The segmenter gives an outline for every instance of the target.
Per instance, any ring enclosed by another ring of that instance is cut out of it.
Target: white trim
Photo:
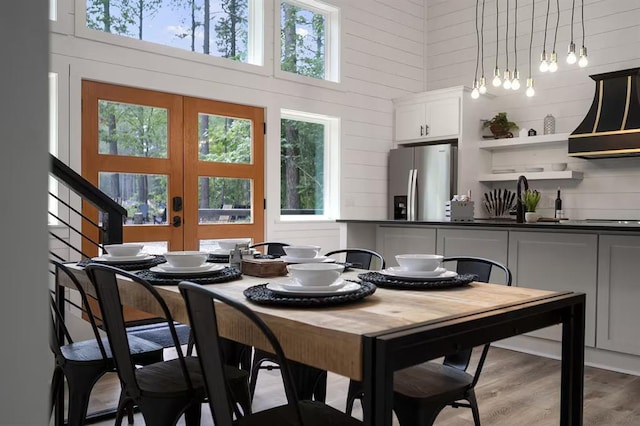
[[[340,90],[342,62],[341,48],[342,30],[340,9],[332,5],[314,0],[276,0],[274,10],[274,77],[337,90]],[[325,18],[325,45],[324,62],[325,74],[323,79],[292,73],[281,69],[281,12],[283,2],[299,7],[317,14],[322,14]]]
[[[98,30],[91,29],[86,26],[86,3],[82,1],[75,1],[75,36],[89,40],[166,56],[184,60],[233,69],[239,71],[248,72],[261,75],[269,75],[269,70],[264,67],[264,0],[249,0],[249,24],[259,24],[259,28],[253,29],[249,26],[248,49],[253,47],[256,51],[247,51],[247,61],[256,61],[256,63],[235,61],[230,59],[187,50],[167,45],[106,32]]]
[[[340,118],[326,115],[284,109],[280,109],[280,120],[285,119],[321,124],[324,126],[324,167],[323,174],[324,178],[323,187],[324,185],[323,194],[324,214],[320,215],[284,215],[280,214],[281,206],[278,206],[278,223],[332,221],[339,217],[340,195],[340,175],[339,171],[340,159],[340,141],[341,131]],[[280,200],[281,194],[279,193],[278,200]],[[282,172],[280,169],[280,176]]]

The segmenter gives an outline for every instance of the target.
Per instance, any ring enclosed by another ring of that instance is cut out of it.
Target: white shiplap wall
[[[556,117],[556,132],[571,132],[581,121],[591,105],[595,85],[588,75],[640,66],[640,0],[584,0],[584,9],[586,40],[589,56],[589,66],[583,69],[565,64],[565,57],[570,37],[571,0],[560,0],[560,21],[556,49],[559,54],[559,70],[554,74],[538,72],[538,64],[543,43],[546,0],[535,0],[535,14],[532,56],[532,73],[535,80],[536,97],[526,98],[523,88],[518,92],[489,88],[496,97],[492,102],[492,110],[487,112],[487,119],[500,111],[506,111],[510,118],[524,128],[534,128],[542,135],[543,116],[550,113]],[[517,169],[526,166],[548,166],[554,162],[568,162],[570,169],[584,171],[584,179],[580,181],[535,181],[529,183],[535,188],[543,191],[542,214],[551,215],[555,190],[559,184],[563,190],[565,214],[574,219],[595,218],[640,218],[640,158],[629,158],[598,160],[569,159],[564,148],[544,148],[494,155],[494,166],[512,166]],[[426,24],[427,52],[427,89],[432,90],[462,84],[471,85],[474,78],[476,48],[474,0],[427,0]],[[520,0],[518,16],[518,66],[523,86],[528,72],[528,48],[531,23],[532,0]],[[495,61],[496,17],[494,0],[485,0],[484,66],[486,79],[491,80]],[[500,13],[499,38],[499,67],[503,72],[505,67],[504,43],[506,23],[504,14],[507,0],[499,0]],[[556,19],[555,4],[552,0],[546,50],[550,53]],[[510,68],[513,69],[513,13],[514,1],[510,0]],[[574,41],[579,49],[581,43],[580,12],[576,10],[574,25]],[[514,182],[498,184],[494,186],[516,188]]]
[[[274,16],[274,0],[265,0],[266,51],[264,68],[222,63],[218,60],[196,60],[188,53],[175,56],[165,49],[158,49],[135,40],[123,44],[105,39],[98,41],[83,36],[81,25],[75,22],[74,0],[59,0],[59,21],[52,24],[51,51],[51,67],[69,87],[68,92],[59,94],[68,102],[68,109],[60,112],[59,131],[69,133],[69,140],[60,140],[61,158],[68,158],[69,164],[79,171],[80,165],[80,83],[83,78],[232,102],[266,107],[268,131],[266,138],[266,192],[268,203],[266,230],[266,239],[319,244],[327,250],[339,247],[339,226],[332,222],[311,224],[280,222],[278,217],[279,183],[279,110],[283,108],[337,116],[341,119],[340,159],[336,169],[340,174],[340,218],[379,219],[386,217],[386,200],[387,154],[392,144],[392,98],[424,90],[424,42],[425,6],[423,0],[332,0],[327,2],[340,8],[342,28],[342,83],[336,86],[309,84],[274,77]]]

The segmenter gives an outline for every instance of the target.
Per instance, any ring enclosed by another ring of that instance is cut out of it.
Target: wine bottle
[[[558,188],[557,193],[557,197],[555,200],[555,219],[559,219],[563,218],[562,201],[560,193],[560,188]]]

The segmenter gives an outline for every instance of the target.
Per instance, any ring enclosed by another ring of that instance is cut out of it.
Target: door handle
[[[172,200],[173,206],[173,211],[177,211],[176,212],[183,210],[183,206],[182,197],[178,196],[174,196]]]
[[[425,136],[429,134],[429,126],[427,125],[425,125]]]
[[[180,227],[182,222],[180,216],[174,216],[172,220],[172,226],[176,227]]]
[[[420,136],[423,136],[424,134],[424,127],[422,124],[420,127]]]

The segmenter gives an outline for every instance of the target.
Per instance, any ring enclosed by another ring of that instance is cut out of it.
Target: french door
[[[125,208],[127,215],[123,235],[126,242],[145,242],[147,251],[160,253],[170,250],[195,250],[208,248],[211,239],[249,237],[256,241],[264,240],[264,112],[262,108],[227,103],[88,81],[82,82],[82,175]],[[96,222],[100,220],[94,208],[84,202],[83,213]],[[83,225],[83,233],[98,241],[96,228]],[[88,241],[83,246],[84,253],[91,254],[96,251]]]

